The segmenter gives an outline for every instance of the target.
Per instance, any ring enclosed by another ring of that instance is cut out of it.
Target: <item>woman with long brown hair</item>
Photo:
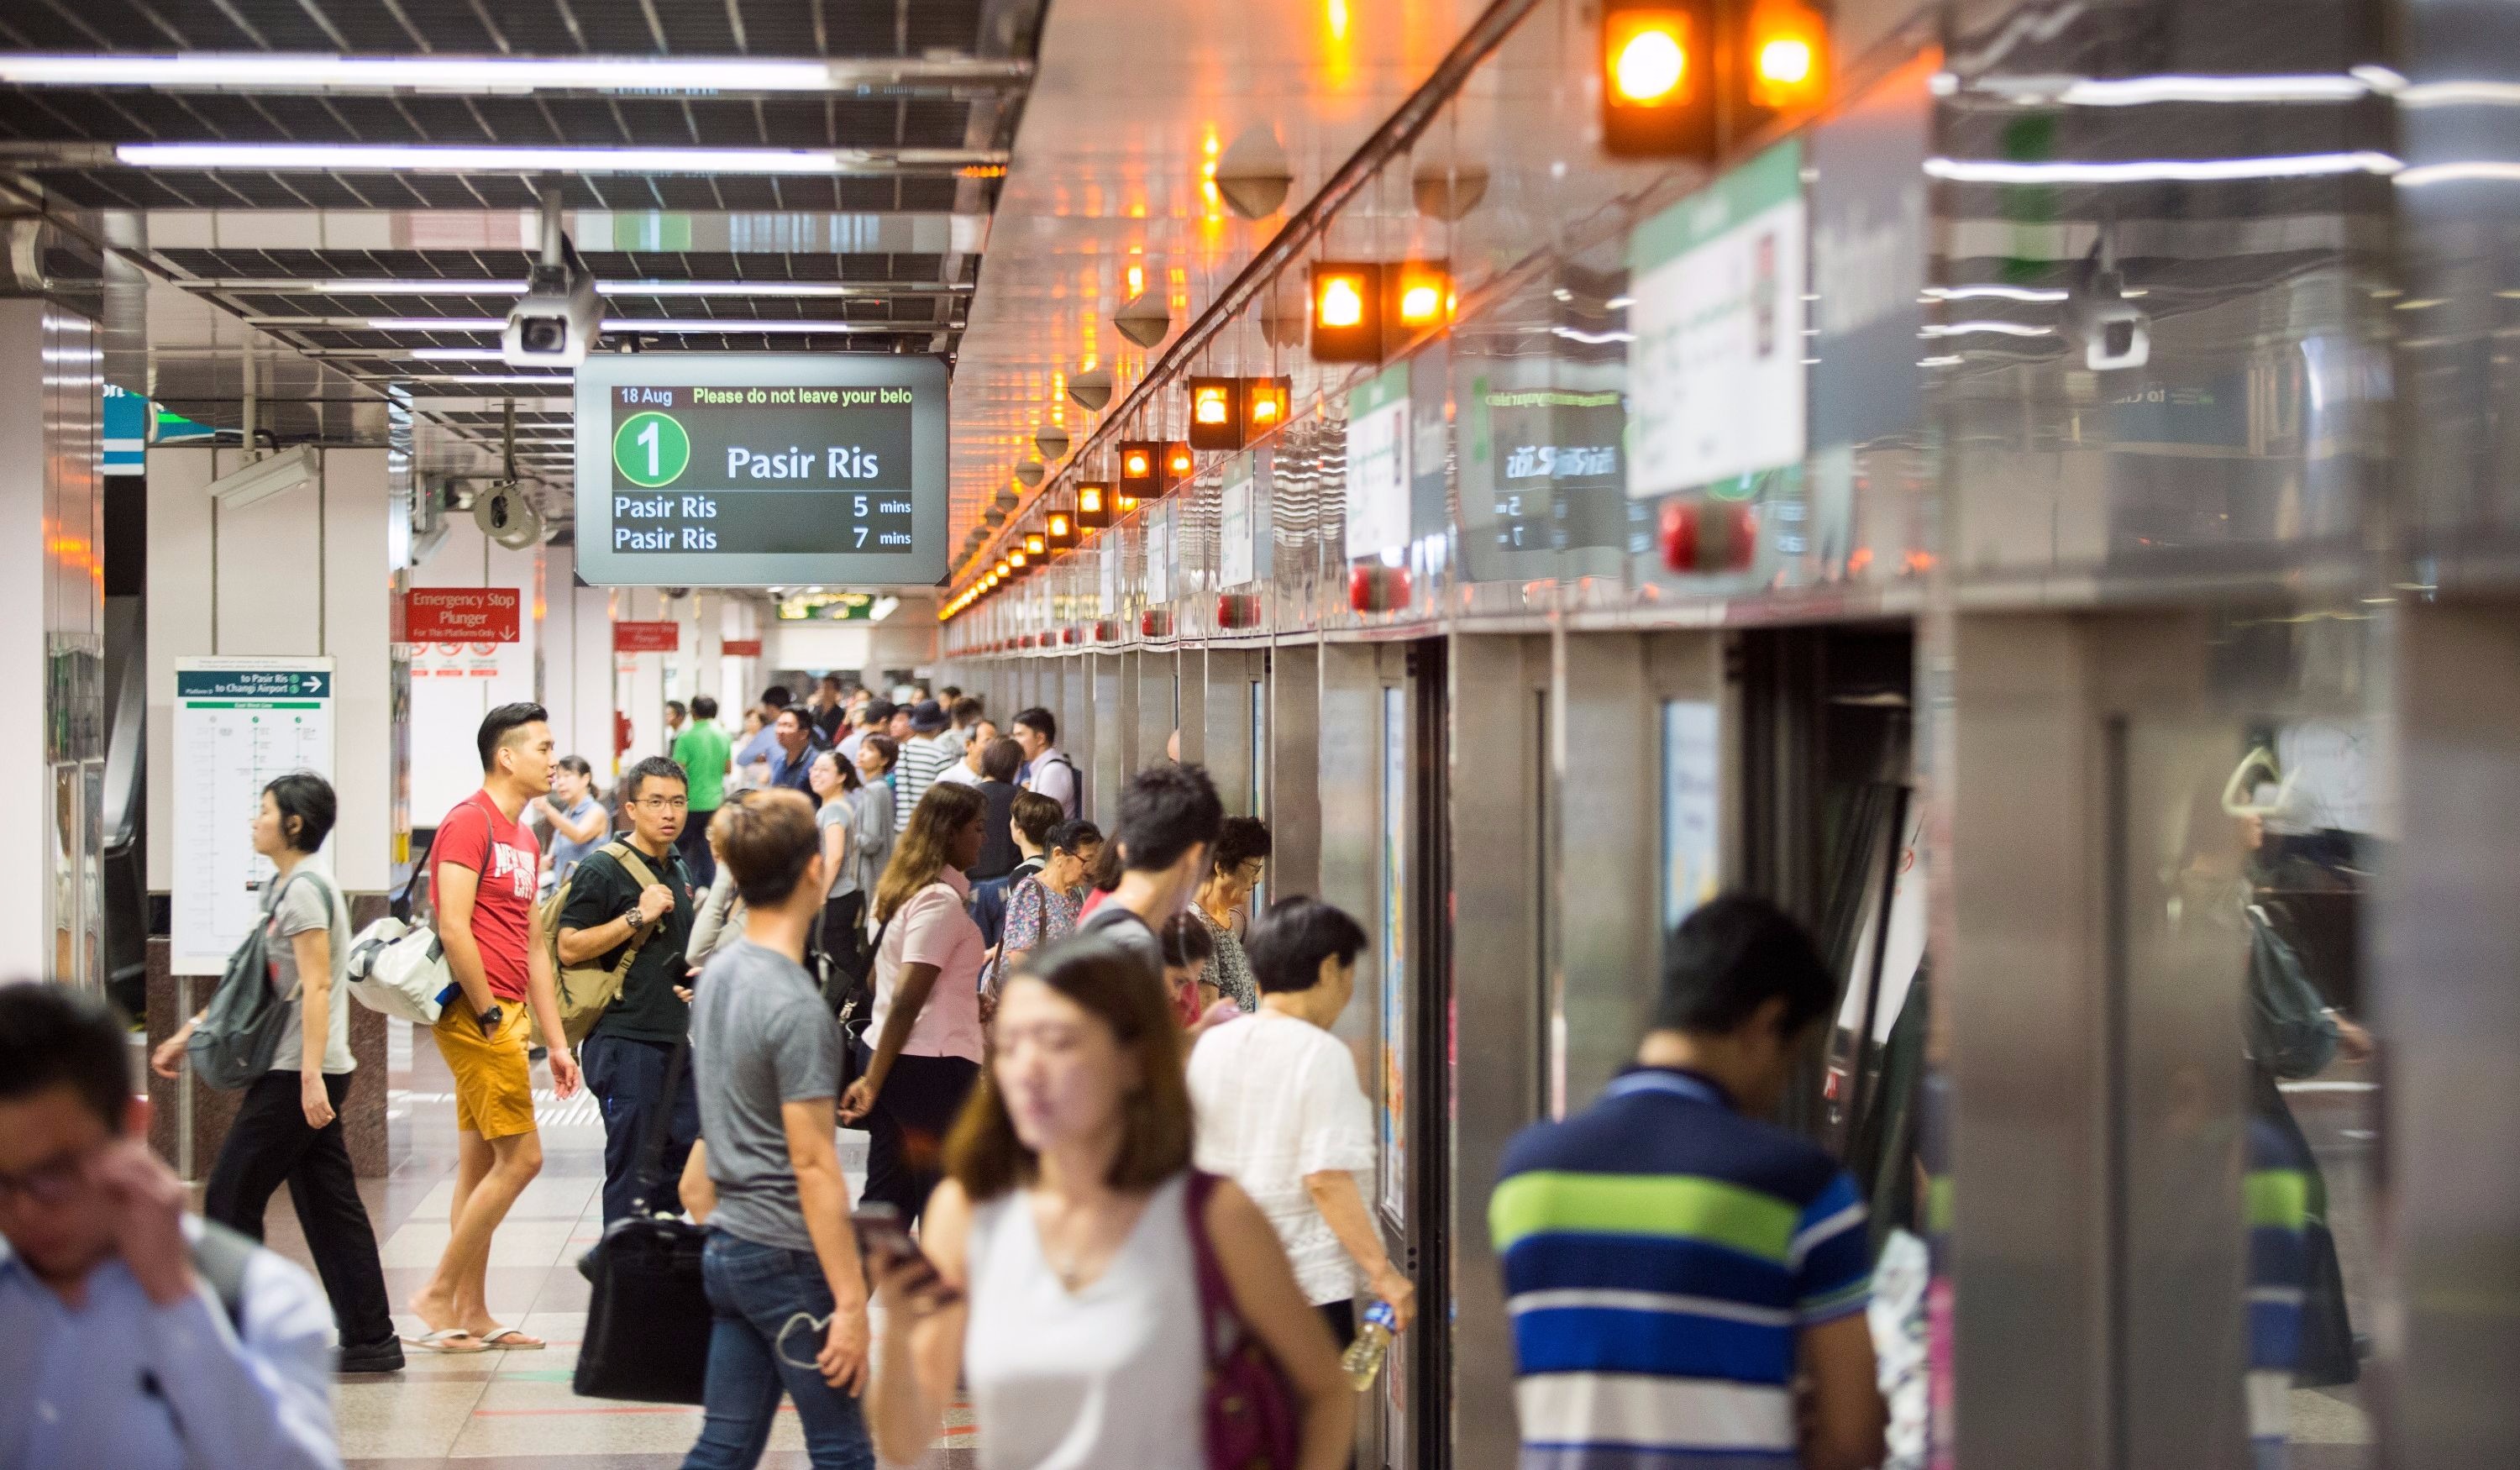
[[[842,1095],[838,1116],[845,1125],[863,1121],[870,1136],[869,1170],[863,1199],[890,1204],[907,1220],[918,1219],[936,1180],[940,1140],[970,1091],[984,1048],[976,985],[988,946],[966,909],[970,887],[962,870],[975,861],[984,836],[985,797],[974,787],[949,784],[930,787],[914,810],[876,889],[870,916],[876,925],[875,1002],[861,1052],[861,1075]]]
[[[1191,1173],[1192,1126],[1179,1028],[1137,958],[1106,939],[1070,939],[1031,956],[1002,995],[991,1063],[946,1144],[947,1180],[937,1187],[918,1245],[871,1246],[886,1311],[868,1414],[883,1460],[908,1464],[932,1445],[958,1380],[968,1384],[983,1470],[1077,1466],[1205,1470],[1209,1311],[1234,1316],[1263,1348],[1291,1391],[1300,1429],[1286,1470],[1335,1470],[1350,1459],[1356,1404],[1324,1319],[1307,1305],[1268,1221],[1236,1183]],[[1208,1268],[1223,1281],[1204,1306],[1199,1277]]]

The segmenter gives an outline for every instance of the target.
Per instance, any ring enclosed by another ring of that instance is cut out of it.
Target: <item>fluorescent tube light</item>
[[[968,149],[817,150],[677,148],[545,147],[259,143],[133,143],[114,146],[114,159],[130,167],[198,170],[244,169],[278,171],[560,173],[576,174],[885,175],[907,172],[953,172],[965,167],[1005,165],[1009,158],[1004,151]]]
[[[303,445],[256,460],[211,482],[205,491],[221,507],[231,510],[242,509],[311,482],[320,473],[320,457],[312,446]]]
[[[607,292],[662,297],[881,298],[904,295],[966,294],[973,289],[968,283],[903,283],[767,280],[755,281],[599,281],[599,289]],[[522,279],[504,280],[317,278],[198,278],[171,283],[190,291],[257,294],[425,295],[518,295],[527,288]]]
[[[166,55],[11,55],[0,58],[0,82],[28,86],[153,87],[179,90],[361,92],[419,91],[476,95],[542,91],[835,93],[876,89],[970,87],[1013,83],[1031,74],[1029,62],[994,59],[817,59],[628,57],[391,56],[369,57],[255,52]]]
[[[2041,289],[1989,284],[1953,287],[1926,287],[1923,295],[1944,300],[1962,300],[1984,298],[2004,299],[2025,302],[2061,302],[2068,299],[2069,292],[2060,289]]]
[[[669,334],[781,334],[919,333],[936,330],[946,324],[830,320],[730,318],[606,318],[602,326],[607,333]],[[247,318],[247,325],[263,330],[298,330],[472,333],[504,331],[505,318],[456,317],[259,316]]]
[[[2404,166],[2396,157],[2365,150],[2356,153],[2196,159],[2154,159],[2030,162],[2009,160],[1928,157],[1923,166],[1928,176],[1956,182],[2025,185],[2148,182],[2209,182],[2363,174],[2392,175]]]

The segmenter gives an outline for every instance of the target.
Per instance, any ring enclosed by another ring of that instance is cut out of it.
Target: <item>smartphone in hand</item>
[[[900,1283],[907,1297],[928,1310],[949,1306],[961,1300],[961,1293],[943,1279],[916,1242],[897,1209],[880,1202],[862,1205],[850,1218],[862,1252],[875,1271],[882,1272],[907,1264],[913,1272]]]

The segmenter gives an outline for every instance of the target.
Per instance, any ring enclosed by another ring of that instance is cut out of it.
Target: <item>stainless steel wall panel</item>
[[[1272,826],[1274,853],[1270,880],[1273,898],[1319,893],[1322,882],[1322,819],[1318,755],[1322,735],[1320,674],[1323,648],[1320,645],[1288,644],[1275,648],[1269,688],[1271,725],[1268,762],[1266,819]]]
[[[1131,771],[1143,769],[1165,759],[1179,705],[1179,655],[1169,647],[1140,651],[1135,655],[1137,667],[1137,737]]]
[[[2098,824],[2105,752],[2093,719],[2084,643],[2069,618],[1961,618],[1955,630],[1954,781],[1946,791],[1949,850],[1933,862],[1934,902],[1952,913],[1946,992],[1951,1050],[1945,1064],[1955,1091],[1948,1262],[1960,1298],[1954,1321],[1953,1375],[1967,1387],[1956,1403],[1953,1448],[1964,1465],[2112,1470],[2105,1254],[2108,1164],[2100,897],[2106,886],[2090,835]]]
[[[1371,645],[1334,645],[1321,646],[1317,794],[1319,812],[1319,897],[1354,914],[1372,935],[1380,932],[1379,851],[1381,830],[1377,796],[1382,710],[1378,648]],[[1376,1031],[1382,980],[1376,961],[1379,946],[1372,943],[1358,960],[1356,993],[1336,1031],[1357,1051],[1369,1097],[1376,1094],[1374,1071],[1368,1063],[1381,1041]]]
[[[1180,734],[1180,757],[1186,764],[1206,765],[1205,749],[1207,727],[1206,704],[1210,688],[1209,650],[1203,646],[1184,646],[1176,653],[1176,727]],[[1235,810],[1232,800],[1228,801],[1228,811]]]
[[[1260,665],[1260,651],[1235,647],[1208,647],[1203,658],[1204,677],[1199,683],[1200,728],[1198,757],[1215,781],[1229,815],[1254,815],[1251,686]]]
[[[1503,1151],[1512,1135],[1544,1112],[1548,1028],[1543,882],[1550,870],[1552,834],[1539,820],[1550,776],[1539,706],[1551,687],[1548,638],[1461,636],[1451,640],[1448,748],[1453,850],[1455,1065],[1450,1069],[1452,1207],[1449,1233],[1454,1289],[1451,1403],[1452,1464],[1473,1466],[1511,1464],[1518,1443],[1513,1402],[1514,1359],[1507,1321],[1499,1264],[1490,1246],[1486,1210]],[[1440,1303],[1421,1307],[1430,1325],[1442,1319]]]
[[[1090,773],[1087,797],[1091,816],[1108,834],[1116,823],[1118,795],[1136,767],[1132,752],[1136,732],[1138,695],[1135,653],[1095,654],[1093,661],[1094,744],[1079,754],[1081,767]]]
[[[2520,813],[2520,608],[2505,601],[2410,606],[2401,614],[2396,668],[2402,842],[2385,888],[2376,952],[2379,1030],[2388,1064],[2385,1136],[2390,1151],[2384,1238],[2394,1242],[2392,1296],[2402,1361],[2390,1376],[2397,1414],[2386,1430],[2386,1464],[2428,1470],[2475,1470],[2512,1465],[2520,1436],[2520,869],[2511,859],[2514,813]]]
[[[1657,933],[1658,825],[1654,802],[1642,796],[1657,788],[1659,740],[1646,675],[1645,638],[1632,633],[1567,634],[1560,643],[1552,762],[1558,783],[1558,930],[1564,974],[1562,1010],[1552,1021],[1562,1034],[1565,1099],[1570,1109],[1584,1105],[1635,1053],[1653,997]]]

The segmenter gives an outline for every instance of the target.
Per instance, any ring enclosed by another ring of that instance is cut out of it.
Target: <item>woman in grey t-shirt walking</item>
[[[203,1216],[259,1241],[270,1197],[284,1180],[338,1320],[341,1371],[392,1371],[403,1366],[372,1225],[358,1190],[338,1112],[348,1093],[354,1064],[348,1041],[348,997],[336,983],[351,938],[345,906],[332,882],[309,863],[335,824],[338,801],[330,784],[312,773],[295,771],[265,786],[251,831],[252,848],[277,869],[265,888],[262,917],[275,987],[293,1012],[270,1070],[248,1086],[206,1183]],[[194,1022],[189,1020],[151,1059],[162,1077],[177,1078]]]

